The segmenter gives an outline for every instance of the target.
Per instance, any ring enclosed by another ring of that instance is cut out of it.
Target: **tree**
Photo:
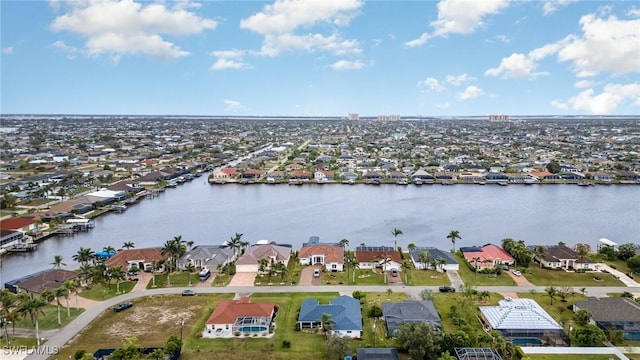
[[[590,250],[590,246],[587,244],[582,243],[578,243],[577,245],[576,243],[576,250],[580,258],[583,259],[589,254]]]
[[[185,265],[185,270],[187,271],[188,275],[188,282],[189,286],[192,286],[191,277],[192,273],[196,270],[195,269],[194,265],[190,262]]]
[[[241,233],[235,233],[235,235],[231,237],[227,244],[233,251],[234,253],[234,258],[237,257],[242,242],[241,237],[244,235]]]
[[[58,325],[60,326],[62,325],[61,318],[61,305],[60,298],[65,296],[67,290],[63,287],[58,287],[60,288],[56,288],[53,292],[53,295],[56,301],[57,311],[57,317]]]
[[[447,237],[452,243],[452,252],[455,252],[455,246],[456,240],[462,239],[461,238],[461,237],[458,230],[452,230],[447,236]]]
[[[18,313],[25,317],[29,317],[35,327],[35,334],[37,346],[40,346],[39,321],[39,316],[44,314],[43,308],[48,304],[40,297],[30,297],[29,293],[24,292],[19,294],[19,306]]]
[[[403,271],[404,275],[404,280],[405,284],[408,284],[411,277],[411,274],[412,264],[410,260],[403,260],[401,264],[401,267]]]
[[[135,248],[135,246],[134,242],[130,241],[128,241],[123,243],[123,248],[128,249]]]
[[[577,346],[582,346],[593,347],[602,346],[607,339],[606,335],[602,329],[597,326],[593,324],[588,324],[585,326],[575,328],[571,331],[572,345]]]
[[[347,263],[349,268],[351,268],[352,272],[352,282],[355,283],[355,277],[356,271],[359,266],[359,262],[355,256],[348,256],[346,260]]]
[[[70,318],[70,298],[71,292],[72,290],[76,291],[76,282],[73,280],[68,280],[62,285],[62,289],[66,290],[64,296],[66,300],[67,314],[67,318]]]
[[[446,352],[455,353],[455,348],[460,348],[473,347],[473,341],[467,332],[462,330],[458,330],[454,332],[443,332],[441,341],[440,342],[441,350]]]
[[[546,292],[550,299],[550,305],[553,305],[553,301],[556,297],[558,295],[558,291],[556,287],[552,286],[547,286],[549,287],[545,288],[545,292]]]
[[[441,333],[434,329],[432,325],[428,323],[403,323],[400,327],[396,335],[396,340],[400,348],[401,348],[408,352],[412,360],[419,360],[435,359],[440,355],[441,351],[440,345],[442,337]]]
[[[109,245],[106,246],[102,248],[105,253],[111,254],[115,254],[116,250],[113,246]]]
[[[398,247],[397,246],[397,238],[399,235],[403,235],[403,231],[402,230],[398,228],[394,228],[392,231],[392,235],[394,236],[394,251],[397,251]]]
[[[613,247],[608,246],[604,246],[600,248],[598,253],[606,260],[613,261],[614,259],[615,261],[618,256],[615,251]]]
[[[345,356],[350,350],[349,340],[345,337],[342,337],[338,335],[329,335],[326,340],[325,343],[327,347],[327,352],[330,357],[336,357],[339,359],[344,359]]]
[[[536,247],[535,245],[533,252],[536,259],[537,257],[539,264],[540,268],[542,268],[543,259],[547,252],[547,248],[546,247],[541,245],[537,245]]]
[[[343,248],[346,251],[349,245],[349,240],[345,238],[344,238],[340,240],[339,243]]]
[[[59,255],[55,255],[54,257],[54,261],[49,265],[53,265],[53,268],[56,269],[60,269],[62,265],[63,266],[66,266],[67,264],[63,262],[63,256]]]
[[[618,248],[618,258],[625,261],[635,256],[636,255],[635,250],[635,245],[631,243],[627,243],[620,245]],[[603,248],[607,248],[609,247],[605,247]]]
[[[8,290],[6,289],[0,289],[0,313],[7,323],[11,321],[15,335],[15,323],[20,315],[18,311],[19,311],[19,304],[17,296]],[[5,337],[8,338],[7,328],[5,322]]]
[[[116,280],[117,288],[117,292],[119,295],[120,291],[120,290],[119,286],[121,281],[124,280],[125,276],[125,272],[123,270],[119,265],[118,267],[110,268],[109,271],[109,277],[110,279],[114,279]]]
[[[326,313],[323,313],[321,317],[321,321],[322,331],[325,336],[332,330],[333,330],[335,323],[335,321],[330,314]]]
[[[576,311],[574,315],[575,320],[577,325],[582,326],[586,326],[590,322],[592,314],[588,310],[584,309],[581,309],[577,311]]]
[[[478,262],[480,259],[480,257],[476,256],[472,258],[472,259],[474,263],[474,268],[475,278],[477,278],[478,266]]]
[[[81,247],[75,255],[73,255],[72,259],[82,265],[86,265],[87,263],[95,258],[95,254],[93,252],[90,248],[85,248]]]
[[[372,318],[378,318],[382,316],[383,314],[382,309],[379,305],[375,304],[373,304],[370,308],[368,314],[369,317]]]
[[[427,251],[421,251],[423,252],[419,253],[418,258],[419,262],[422,263],[423,267],[423,269],[426,269],[427,265],[430,261],[430,253]]]
[[[635,273],[640,273],[640,255],[637,255],[627,260],[627,264],[631,271]]]
[[[411,243],[407,245],[408,250],[410,251],[416,248],[417,246],[416,247],[415,243]]]
[[[555,174],[561,172],[561,167],[558,161],[554,159],[555,160],[551,160],[546,166],[547,170],[552,173]]]

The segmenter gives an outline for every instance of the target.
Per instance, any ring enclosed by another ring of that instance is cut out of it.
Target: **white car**
[[[320,271],[319,269],[315,269],[313,275],[316,278],[320,277]]]
[[[513,269],[512,272],[515,276],[519,276],[518,277],[522,275],[520,271]]]

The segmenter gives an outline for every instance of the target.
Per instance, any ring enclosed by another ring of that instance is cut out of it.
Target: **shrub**
[[[288,340],[283,340],[282,343],[282,348],[287,349],[289,349],[291,346],[291,342]]]
[[[361,291],[357,290],[352,293],[352,297],[360,301],[360,303],[363,303],[365,298],[366,298],[366,293],[365,293]]]
[[[86,350],[82,349],[78,350],[74,353],[74,358],[75,360],[79,360],[83,358],[83,357],[87,352]]]
[[[383,315],[381,307],[376,304],[373,304],[369,310],[368,316],[371,318],[378,318],[382,316]]]

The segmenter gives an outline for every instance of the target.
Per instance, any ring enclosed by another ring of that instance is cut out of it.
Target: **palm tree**
[[[49,265],[53,265],[53,268],[56,269],[60,269],[62,265],[63,266],[66,266],[67,264],[63,262],[63,256],[59,255],[55,255],[54,257],[54,261]]]
[[[189,251],[190,250],[191,250],[195,242],[192,240],[187,240],[189,241],[185,241],[187,242],[185,243]]]
[[[110,277],[116,280],[117,288],[117,292],[119,295],[120,291],[120,290],[119,286],[121,281],[125,278],[125,273],[122,268],[119,266],[110,269]]]
[[[477,278],[478,266],[477,264],[480,259],[480,257],[476,256],[471,259],[474,261],[474,266],[475,278]]]
[[[167,275],[167,285],[170,286],[170,274],[176,264],[177,258],[183,256],[186,252],[186,247],[180,235],[179,235],[170,240],[167,240],[164,246],[161,250],[162,255],[170,255],[169,263],[169,267]]]
[[[110,254],[114,254],[116,251],[117,250],[113,247],[109,245],[103,247],[103,251],[106,253]]]
[[[130,241],[128,241],[123,243],[123,248],[128,249],[135,248],[135,246],[134,242]]]
[[[430,253],[427,251],[422,251],[418,256],[419,261],[423,264],[423,270],[426,269],[427,265],[430,262],[431,258]]]
[[[6,289],[2,289],[0,292],[0,313],[2,314],[2,318],[6,321],[5,325],[5,336],[8,344],[8,334],[6,324],[10,321],[12,322],[15,334],[15,321],[17,317],[17,310],[19,306],[17,296]]]
[[[324,335],[327,336],[328,332],[332,330],[333,330],[335,323],[331,315],[327,313],[323,313],[321,318],[321,322],[322,330]]]
[[[533,250],[534,256],[538,259],[540,268],[542,268],[543,261],[543,257],[545,256],[547,252],[547,248],[546,247],[541,245],[536,245]]]
[[[63,287],[57,287],[53,292],[54,297],[55,297],[57,308],[57,317],[58,325],[60,326],[62,325],[61,318],[61,305],[60,298],[66,295],[66,289]]]
[[[410,274],[411,276],[410,272],[412,268],[412,265],[410,260],[403,260],[401,264],[401,268],[403,269],[404,277],[405,284],[409,282]]]
[[[458,230],[452,230],[447,236],[447,238],[451,240],[453,248],[452,247],[452,252],[455,252],[455,241],[461,239],[461,237]]]
[[[547,286],[549,287],[545,288],[545,291],[550,298],[550,304],[553,305],[553,301],[557,295],[558,293],[558,289],[553,286]]]
[[[90,248],[86,248],[80,247],[80,250],[71,258],[82,265],[88,264],[87,263],[95,258],[95,254],[93,252]]]
[[[62,287],[66,292],[65,296],[66,300],[67,314],[67,318],[70,318],[70,298],[71,292],[72,290],[76,291],[76,284],[74,280],[69,280],[64,283]]]
[[[356,271],[359,266],[359,262],[355,256],[351,255],[346,258],[346,262],[347,262],[349,268],[351,268],[352,272],[352,282],[355,283],[355,277]]]
[[[43,308],[48,304],[40,297],[30,297],[28,293],[23,292],[18,295],[20,304],[19,306],[18,313],[24,317],[28,316],[31,320],[35,327],[35,334],[36,338],[37,346],[40,346],[39,325],[39,316],[44,314]]]
[[[89,280],[92,276],[93,272],[93,268],[94,267],[89,264],[82,264],[79,269],[79,273],[85,281],[87,284],[91,282]]]
[[[402,230],[398,228],[394,228],[392,231],[392,235],[394,236],[394,251],[396,251],[398,250],[397,243],[397,238],[399,235],[403,235],[403,231]]]
[[[234,253],[234,258],[237,257],[239,250],[240,249],[242,245],[241,244],[242,242],[241,237],[244,235],[240,233],[235,233],[235,235],[231,237],[227,244],[233,251]]]
[[[408,250],[410,251],[416,248],[417,246],[416,247],[415,243],[411,243],[407,245]]]
[[[185,270],[187,271],[188,275],[188,280],[189,286],[192,286],[191,278],[191,274],[193,273],[195,269],[194,265],[190,262],[188,262],[185,266]]]
[[[444,272],[444,269],[443,271],[444,265],[448,264],[447,263],[447,260],[444,258],[438,258],[437,261],[437,265],[440,269],[440,271]]]
[[[345,238],[344,238],[340,240],[339,243],[345,250],[345,252],[348,247],[349,245],[349,240]]]

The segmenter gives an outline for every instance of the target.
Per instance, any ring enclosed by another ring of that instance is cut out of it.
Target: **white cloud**
[[[223,101],[226,107],[225,106],[225,111],[228,112],[236,112],[244,107],[242,105],[239,101],[224,99]]]
[[[562,110],[568,110],[569,108],[569,106],[567,104],[557,100],[552,100],[551,103],[551,105],[555,108]]]
[[[502,42],[506,44],[508,44],[512,41],[511,40],[508,36],[504,35],[497,35],[496,38],[497,39]]]
[[[577,95],[569,99],[567,103],[571,104],[574,110],[581,110],[589,114],[605,115],[610,114],[617,109],[619,105],[628,100],[629,100],[635,105],[640,104],[640,83],[625,84],[627,85],[617,84],[607,84],[604,89],[600,94],[595,94],[594,89],[588,89],[581,92]]]
[[[581,80],[574,83],[574,87],[579,88],[587,88],[592,87],[594,86],[594,82],[589,80]]]
[[[461,73],[463,74],[455,75],[447,75],[445,78],[446,82],[447,82],[455,86],[459,86],[465,83],[476,79],[472,77],[465,73]]]
[[[633,7],[627,12],[627,16],[632,17],[640,17],[640,9],[638,9],[634,7]]]
[[[428,87],[429,89],[433,91],[440,92],[446,89],[437,79],[433,77],[430,77],[419,83],[419,85]]]
[[[476,98],[483,94],[483,90],[480,88],[476,86],[473,85],[469,85],[464,91],[457,94],[457,98],[459,101],[463,101]]]
[[[344,60],[340,60],[331,65],[331,67],[335,70],[357,70],[362,69],[365,65],[364,63],[359,60],[353,61]]]
[[[67,45],[64,41],[59,40],[54,42],[51,46],[54,48],[67,54],[66,58],[71,59],[75,59],[75,58],[77,54],[78,50],[76,47]]]
[[[357,40],[344,39],[336,32],[329,35],[310,32],[302,35],[295,32],[301,28],[309,29],[315,26],[328,24],[335,27],[346,26],[358,13],[359,8],[364,4],[359,0],[324,1],[308,0],[277,0],[274,4],[264,6],[261,12],[241,20],[240,28],[251,30],[264,36],[261,52],[263,55],[274,56],[286,50],[298,50],[313,51],[317,49],[332,52],[339,55],[344,54],[361,52],[360,46]]]
[[[506,78],[522,78],[526,77],[530,78],[534,78],[541,75],[546,75],[546,73],[539,72],[535,72],[537,65],[531,58],[523,54],[515,53],[507,57],[502,59],[500,65],[495,68],[491,68],[485,71],[485,76],[502,76]]]
[[[210,70],[218,71],[228,69],[240,69],[251,68],[251,65],[243,61],[244,51],[235,49],[230,50],[226,50],[214,51],[210,55],[218,58],[215,62],[210,68]]]
[[[449,102],[445,102],[443,103],[437,103],[436,106],[437,108],[442,109],[448,109],[450,107],[450,103]]]
[[[429,24],[433,29],[432,33],[423,33],[419,38],[406,42],[405,45],[411,47],[420,46],[427,42],[430,38],[439,36],[445,37],[449,34],[468,34],[472,33],[478,28],[484,25],[483,19],[489,15],[496,14],[509,5],[508,0],[486,0],[480,1],[458,0],[442,0],[437,4],[438,12],[438,19]]]
[[[559,8],[564,7],[572,3],[578,1],[576,0],[544,0],[543,3],[543,14],[545,15],[549,15],[553,13],[559,9]]]
[[[13,54],[14,50],[14,47],[10,46],[6,47],[3,47],[1,51],[2,54],[8,55]]]
[[[86,53],[91,56],[96,56],[104,54],[117,57],[123,54],[143,54],[158,60],[169,61],[188,55],[189,52],[181,50],[179,46],[164,39],[161,35],[178,36],[184,36],[196,34],[208,29],[214,29],[217,25],[216,21],[199,17],[194,13],[187,10],[195,5],[187,2],[181,2],[175,3],[173,8],[166,7],[164,3],[153,3],[143,4],[130,0],[117,1],[111,0],[98,0],[100,1],[64,3],[70,7],[68,12],[56,18],[51,26],[54,31],[71,31],[86,38],[85,47]]]

